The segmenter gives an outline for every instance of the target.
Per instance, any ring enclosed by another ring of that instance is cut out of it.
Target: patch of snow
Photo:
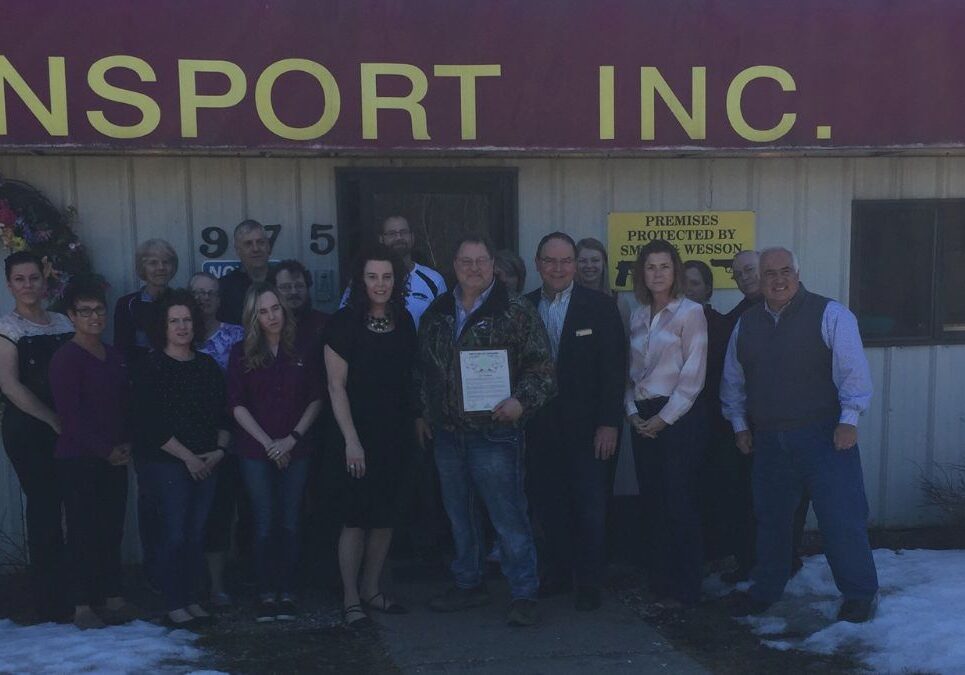
[[[750,582],[741,582],[736,584],[728,584],[721,579],[720,573],[708,576],[703,580],[702,591],[704,594],[716,597],[723,597],[735,591],[747,591],[751,585]]]
[[[752,627],[753,631],[759,635],[772,635],[784,633],[788,627],[788,623],[786,619],[780,617],[770,616],[765,616],[755,617],[751,616],[745,618],[743,621]]]
[[[873,620],[863,625],[834,621],[841,600],[824,555],[806,558],[804,567],[788,585],[784,597],[765,615],[748,622],[756,634],[763,636],[774,635],[779,621],[784,622],[786,633],[803,637],[763,640],[764,645],[783,650],[793,648],[822,654],[847,653],[859,659],[876,672],[965,673],[965,550],[907,550],[899,551],[881,549],[873,551],[880,584],[878,609]],[[821,619],[814,625],[815,616]]]
[[[182,664],[176,670],[185,671],[184,664],[198,661],[205,653],[193,645],[198,636],[186,630],[172,630],[142,621],[96,630],[81,631],[72,625],[48,623],[22,627],[9,620],[0,620],[0,672],[25,673],[131,673],[156,672],[177,663]]]
[[[785,640],[776,641],[768,640],[762,640],[762,642],[765,646],[781,651],[787,651],[795,647],[791,643]]]

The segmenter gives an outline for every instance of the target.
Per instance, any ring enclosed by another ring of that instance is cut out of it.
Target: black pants
[[[8,402],[4,415],[2,434],[5,450],[17,475],[26,500],[26,521],[30,577],[35,608],[41,620],[63,619],[70,614],[64,575],[64,541],[62,525],[62,498],[56,477],[56,468],[53,453],[56,437],[48,426],[17,411]]]
[[[699,401],[683,416],[652,439],[643,437],[631,429],[633,451],[646,528],[647,561],[651,591],[658,597],[670,597],[690,606],[700,600],[703,561],[699,485],[705,453],[700,431],[704,422],[703,410]],[[661,397],[637,402],[640,417],[647,419],[658,413],[669,399]]]
[[[105,598],[122,596],[121,544],[127,503],[128,475],[126,466],[113,466],[101,458],[56,459],[66,515],[67,531],[67,550],[71,560],[68,575],[71,596],[75,605],[100,605]]]
[[[601,461],[594,456],[593,429],[579,438],[568,437],[561,430],[560,420],[556,419],[540,425],[527,438],[527,485],[533,511],[542,532],[537,542],[542,575],[546,580],[561,581],[573,579],[578,586],[600,587],[603,583],[605,570],[606,513],[609,500],[611,467],[615,460]]]

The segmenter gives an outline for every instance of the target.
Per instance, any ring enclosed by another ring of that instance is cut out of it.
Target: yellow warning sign
[[[715,289],[737,288],[731,276],[731,265],[734,255],[743,250],[753,250],[755,246],[755,214],[751,211],[680,211],[676,212],[638,212],[610,213],[608,217],[608,254],[613,288],[620,290],[632,290],[632,269],[640,249],[650,241],[663,239],[676,246],[683,261],[698,260],[705,262],[712,269]]]

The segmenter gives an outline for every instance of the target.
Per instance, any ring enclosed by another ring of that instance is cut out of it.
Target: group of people
[[[270,266],[271,241],[258,221],[243,220],[233,234],[240,267],[219,280],[202,272],[191,277],[187,289],[169,288],[179,263],[173,247],[161,240],[146,241],[135,252],[135,268],[145,285],[116,302],[113,346],[101,340],[108,319],[104,288],[92,280],[74,279],[62,299],[67,316],[45,310],[43,263],[27,251],[8,256],[4,270],[16,306],[0,323],[0,382],[6,402],[2,439],[25,492],[32,576],[39,615],[93,628],[137,615],[122,593],[120,551],[130,462],[137,472],[139,526],[145,575],[163,594],[167,625],[191,628],[214,620],[205,605],[231,603],[222,579],[234,521],[246,521],[258,594],[257,621],[293,620],[297,615],[295,587],[306,486],[315,472],[325,474],[340,527],[337,546],[345,624],[357,628],[371,623],[371,612],[406,613],[408,609],[381,590],[382,571],[406,498],[406,468],[417,455],[430,454],[454,547],[451,588],[428,603],[436,612],[458,611],[490,602],[483,570],[489,546],[482,511],[492,524],[495,554],[512,591],[507,623],[528,626],[538,622],[537,597],[573,591],[576,610],[599,608],[606,564],[606,518],[621,433],[629,431],[646,522],[645,536],[649,584],[655,599],[669,606],[694,606],[699,600],[706,541],[720,528],[732,528],[739,576],[751,575],[751,593],[735,598],[734,614],[761,613],[780,596],[795,562],[794,525],[813,503],[837,584],[845,597],[839,618],[862,621],[872,615],[878,586],[865,528],[867,512],[857,447],[856,419],[868,406],[872,386],[854,318],[847,309],[802,287],[794,254],[781,248],[739,254],[732,269],[746,300],[725,317],[709,307],[713,278],[703,262],[682,262],[674,245],[658,240],[643,246],[632,272],[636,305],[625,322],[607,282],[606,249],[599,241],[554,232],[543,237],[534,253],[540,288],[523,295],[526,268],[515,253],[496,251],[485,236],[463,235],[452,253],[452,290],[438,272],[413,261],[414,234],[404,217],[392,216],[354,262],[341,308],[331,317],[310,307],[311,274],[295,259]],[[512,394],[483,414],[465,408],[459,369],[463,351],[506,349]],[[708,527],[704,476],[715,463],[730,472],[720,516]]]

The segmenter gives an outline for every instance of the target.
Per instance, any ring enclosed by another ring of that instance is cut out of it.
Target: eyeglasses
[[[307,289],[307,285],[304,283],[287,283],[285,284],[281,284],[277,286],[278,290],[284,293],[288,293],[294,291],[303,291]]]
[[[83,318],[89,318],[93,315],[95,315],[99,318],[104,318],[107,314],[107,308],[102,306],[97,307],[89,307],[73,308],[73,311],[79,316]]]
[[[216,290],[202,290],[200,289],[192,291],[193,296],[197,298],[212,298],[217,297],[221,294]]]
[[[560,259],[548,257],[542,257],[539,259],[541,264],[547,267],[554,267],[558,266],[563,267],[568,267],[574,263],[574,258],[570,257]]]
[[[494,258],[490,257],[482,257],[473,259],[473,258],[464,257],[462,258],[457,258],[456,262],[460,267],[467,268],[477,267],[484,268],[492,264]]]

